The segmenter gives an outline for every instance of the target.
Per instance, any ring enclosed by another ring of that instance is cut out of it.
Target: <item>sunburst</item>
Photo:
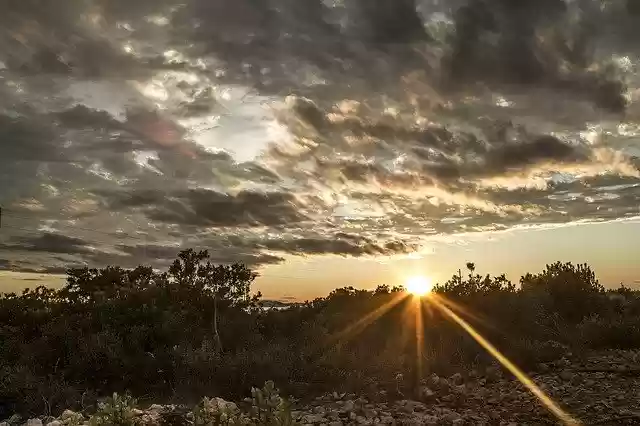
[[[406,290],[415,296],[420,297],[424,296],[431,292],[433,285],[432,280],[425,276],[420,275],[416,275],[408,278],[405,283]]]

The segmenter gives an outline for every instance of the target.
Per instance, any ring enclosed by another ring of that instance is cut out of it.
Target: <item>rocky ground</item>
[[[383,392],[367,396],[333,393],[302,403],[294,400],[293,417],[297,423],[328,426],[381,424],[402,425],[538,425],[558,424],[555,420],[519,382],[509,377],[503,377],[498,369],[489,369],[480,373],[472,371],[444,378],[433,375],[423,382],[419,398],[410,399],[399,396],[393,397]],[[611,425],[640,424],[640,351],[608,351],[577,360],[564,359],[540,366],[540,372],[529,374],[537,384],[569,413],[586,425]],[[154,405],[145,410],[137,410],[135,414],[138,424],[157,425],[192,424],[192,416],[176,407]],[[59,426],[90,424],[82,415],[68,411],[59,418],[45,421],[34,419],[16,424]],[[12,425],[14,422],[0,423],[0,426]]]

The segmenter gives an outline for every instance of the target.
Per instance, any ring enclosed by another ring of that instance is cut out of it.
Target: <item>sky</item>
[[[40,283],[60,285],[66,267],[149,264],[164,269],[182,248],[208,249],[214,263],[242,262],[261,272],[255,286],[268,297],[298,299],[324,295],[337,286],[374,287],[380,283],[402,284],[408,275],[421,274],[442,282],[468,261],[476,262],[479,272],[506,273],[516,282],[522,273],[539,271],[555,260],[590,263],[606,285],[638,285],[640,245],[640,103],[640,10],[632,0],[260,0],[69,0],[62,2],[21,1],[4,3],[0,26],[0,289]]]

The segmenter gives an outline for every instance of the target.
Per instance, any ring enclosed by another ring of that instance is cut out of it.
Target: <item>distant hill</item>
[[[264,308],[271,309],[285,309],[290,307],[294,305],[296,303],[292,303],[275,300],[262,300],[258,303]]]

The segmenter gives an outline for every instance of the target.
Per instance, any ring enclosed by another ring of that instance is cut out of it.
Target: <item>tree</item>
[[[213,316],[212,320],[217,351],[222,351],[222,342],[220,336],[218,323],[219,305],[222,304],[226,307],[234,306],[242,308],[246,308],[256,303],[261,296],[260,292],[250,299],[250,286],[258,275],[249,269],[245,265],[237,263],[232,265],[213,265],[208,261],[209,255],[207,250],[197,252],[191,249],[181,251],[176,259],[169,269],[169,280],[183,289],[194,289],[197,293],[210,297],[213,301]]]
[[[156,274],[150,266],[139,266],[134,269],[128,270],[113,265],[102,269],[90,268],[72,268],[68,270],[66,284],[59,295],[68,302],[94,303],[101,300],[112,299],[124,296],[132,290],[145,288],[153,284],[158,280],[162,279],[162,275]]]
[[[604,292],[604,287],[600,284],[591,268],[586,264],[573,265],[570,261],[566,263],[556,262],[547,265],[544,271],[535,275],[528,273],[519,280],[523,291],[532,293],[536,292],[544,294],[547,298],[548,308],[559,313],[565,321],[578,321],[596,310]]]
[[[467,262],[466,266],[469,272],[467,279],[463,279],[461,271],[443,284],[434,287],[434,291],[445,295],[449,297],[462,298],[471,298],[475,296],[496,293],[511,293],[515,292],[515,285],[508,280],[504,274],[492,277],[488,274],[484,277],[479,274],[474,274],[476,267],[474,262]]]

